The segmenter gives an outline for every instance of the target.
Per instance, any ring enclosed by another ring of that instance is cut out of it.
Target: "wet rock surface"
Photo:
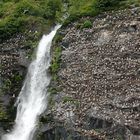
[[[139,18],[140,16],[139,7],[134,9],[126,10],[99,15],[95,18],[89,18],[91,17],[84,18],[79,21],[72,24],[62,31],[65,35],[60,44],[63,48],[61,59],[61,67],[58,73],[59,79],[59,83],[58,87],[63,90],[57,95],[58,97],[60,93],[60,98],[58,102],[56,102],[52,109],[55,119],[72,125],[74,129],[83,129],[90,132],[92,130],[98,130],[105,135],[104,139],[109,139],[140,140],[140,67],[140,22]],[[88,19],[94,24],[91,29],[78,29],[76,25]],[[67,97],[67,101],[64,101],[63,97]]]
[[[10,128],[13,124],[15,118],[16,108],[14,105],[16,98],[18,95],[20,91],[22,86],[23,80],[25,76],[28,65],[31,60],[30,56],[33,52],[33,48],[34,50],[32,43],[34,41],[35,36],[31,30],[28,34],[28,36],[25,34],[20,34],[20,33],[5,41],[0,43],[0,124],[1,128],[5,130],[10,129]],[[32,36],[32,42],[30,40]],[[30,39],[29,37],[30,35]],[[0,135],[1,137],[1,133]]]

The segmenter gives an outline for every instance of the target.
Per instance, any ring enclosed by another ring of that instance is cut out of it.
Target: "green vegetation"
[[[120,8],[120,2],[122,1],[126,1],[124,0],[97,0],[96,7],[98,9],[100,10],[98,11],[104,11],[111,10],[116,8]]]
[[[80,104],[81,103],[77,100],[72,98],[73,97],[66,96],[62,98],[63,102],[63,103],[67,103],[68,102],[76,106],[77,108]]]
[[[71,22],[80,18],[83,16],[95,16],[100,13],[107,11],[113,10],[117,10],[127,8],[129,8],[131,4],[132,5],[140,6],[140,0],[87,0],[89,1],[85,0],[68,0],[68,7],[69,5],[68,11],[69,15],[70,15],[65,22],[64,25],[66,25]]]
[[[48,6],[44,7],[45,9],[43,16],[44,18],[51,19],[56,20],[54,19],[59,19],[59,17],[60,17],[63,5],[62,6],[62,1],[58,0],[55,0],[51,1],[53,0],[48,0],[47,4],[46,5]]]
[[[50,87],[48,90],[48,91],[51,95],[55,95],[56,94],[60,91],[62,90],[60,88],[52,87],[54,88]]]
[[[18,32],[24,32],[28,29],[32,28],[32,26],[43,26],[46,24],[51,24],[59,20],[59,16],[60,17],[62,12],[61,12],[63,8],[61,0],[52,0],[54,1],[48,0],[19,0],[4,0],[0,2],[0,42]]]
[[[0,2],[0,42],[10,37],[18,32],[26,32],[27,29],[31,29],[34,27],[40,27],[44,28],[41,30],[43,30],[49,26],[53,25],[53,23],[60,22],[62,18],[61,18],[64,13],[64,11],[68,13],[70,15],[65,22],[66,25],[68,23],[83,16],[94,16],[98,14],[99,13],[110,10],[115,10],[129,7],[130,5],[135,4],[136,6],[140,5],[140,0],[87,0],[36,0],[3,0],[1,1]],[[65,10],[64,7],[64,3],[67,4],[67,8]]]
[[[51,63],[50,70],[52,77],[52,81],[54,82],[58,82],[59,80],[57,74],[58,71],[60,67],[60,63],[61,59],[60,60],[61,55],[61,51],[62,51],[61,47],[55,47],[53,53],[53,58]],[[50,87],[48,90],[51,95],[57,94],[60,90],[61,91],[62,90],[56,87]]]
[[[12,83],[10,79],[6,79],[3,83],[2,87],[1,88],[1,94],[5,93],[6,92],[10,92],[11,87]]]
[[[83,21],[79,21],[76,26],[77,30],[78,29],[91,28],[92,26],[92,22],[90,20],[87,20]]]
[[[89,20],[87,20],[83,23],[82,28],[91,28],[92,26],[92,22]]]
[[[72,97],[66,96],[64,98],[63,96],[63,101],[64,103],[69,102],[74,102],[74,99]]]
[[[7,119],[7,115],[3,108],[0,106],[0,120],[6,120]]]
[[[15,73],[12,77],[9,78],[5,78],[5,79],[2,84],[2,86],[0,88],[0,95],[2,95],[6,93],[10,93],[12,90],[14,85],[15,86],[19,86],[23,80],[23,76],[19,75],[21,74]],[[12,84],[13,83],[15,84]]]
[[[51,73],[54,74],[56,74],[60,66],[60,62],[61,52],[62,51],[61,47],[55,47],[54,51],[54,55],[50,69],[51,69]]]

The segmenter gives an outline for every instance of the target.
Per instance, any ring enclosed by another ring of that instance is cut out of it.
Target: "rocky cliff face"
[[[57,45],[62,47],[62,51],[60,67],[57,75],[59,80],[54,77],[50,87],[55,89],[55,94],[50,94],[50,102],[49,109],[40,120],[40,132],[37,136],[37,140],[58,140],[62,139],[67,140],[105,140],[103,139],[112,140],[140,140],[140,59],[140,8],[134,8],[132,9],[102,14],[94,18],[88,17],[83,18],[61,29],[59,33],[62,39]],[[33,51],[35,40],[39,40],[39,38],[36,31],[30,31],[25,35],[18,35],[5,42],[0,44],[0,53],[1,63],[0,68],[1,76],[0,83],[2,91],[0,95],[0,136],[1,134],[1,128],[7,130],[14,120],[15,107],[12,107],[19,92],[26,72],[26,68],[30,60],[30,56]],[[90,28],[84,28],[83,24],[86,20],[91,21],[92,25]]]
[[[10,129],[14,122],[16,110],[16,108],[14,105],[15,101],[16,103],[16,98],[18,95],[21,89],[24,77],[25,77],[27,68],[31,60],[31,58],[33,55],[33,51],[37,44],[36,40],[40,40],[38,39],[40,38],[37,30],[26,30],[29,31],[23,34],[19,33],[11,38],[5,41],[1,42],[0,47],[0,137],[4,131]]]
[[[51,107],[51,113],[53,114],[54,122],[62,122],[65,128],[69,128],[85,135],[87,139],[111,139],[136,140],[140,140],[140,67],[140,8],[129,9],[116,12],[106,13],[93,18],[88,17],[80,19],[80,20],[71,24],[66,28],[61,30],[60,34],[64,36],[62,40],[59,44],[63,49],[61,59],[61,67],[58,72],[59,82],[53,81],[54,88],[63,89],[55,95],[53,95],[53,99],[54,103]],[[85,20],[89,20],[93,23],[91,28],[79,28]]]

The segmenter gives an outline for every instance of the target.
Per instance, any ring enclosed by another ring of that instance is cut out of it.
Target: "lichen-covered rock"
[[[70,124],[75,129],[83,129],[88,132],[95,130],[99,131],[100,134],[104,134],[105,138],[110,139],[123,139],[130,140],[135,139],[139,140],[140,130],[140,73],[139,75],[140,67],[140,21],[139,19],[140,15],[139,8],[135,9],[123,10],[107,13],[100,15],[95,18],[83,18],[78,21],[73,23],[64,29],[62,29],[65,34],[59,45],[61,45],[63,49],[61,59],[61,67],[58,73],[59,81],[58,87],[63,90],[56,96],[61,95],[61,100],[58,102],[54,102],[52,109],[52,113],[54,116],[55,120],[63,122],[66,125]],[[77,28],[78,23],[82,24],[86,20],[90,20],[92,23],[92,28]]]

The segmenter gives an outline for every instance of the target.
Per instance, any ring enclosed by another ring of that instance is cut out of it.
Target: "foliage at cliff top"
[[[70,21],[74,20],[80,16],[90,15],[91,16],[97,15],[99,13],[104,11],[117,9],[127,7],[130,5],[135,4],[139,4],[140,0],[1,0],[0,3],[0,42],[1,42],[14,34],[18,32],[26,32],[24,31],[33,27],[33,26],[37,27],[38,26],[50,25],[61,20],[60,20],[65,11],[70,15],[68,19]]]
[[[140,6],[140,0],[67,0],[69,5],[68,12],[70,16],[69,17],[66,21],[65,23],[67,26],[67,22],[68,23],[83,16],[95,16],[100,13],[107,11],[114,10],[124,9],[125,8],[129,8],[131,5]]]
[[[14,34],[18,32],[22,32],[33,27],[34,26],[42,26],[54,23],[54,21],[58,21],[63,8],[61,0],[19,0],[2,0],[4,1],[0,1],[0,42],[10,37]]]
[[[140,2],[140,0],[69,0],[69,7],[70,5],[69,12],[72,15],[80,14],[78,15],[92,15],[97,14],[100,10],[100,12],[111,10],[116,10],[122,8],[126,8],[133,4],[134,4],[138,5]]]

